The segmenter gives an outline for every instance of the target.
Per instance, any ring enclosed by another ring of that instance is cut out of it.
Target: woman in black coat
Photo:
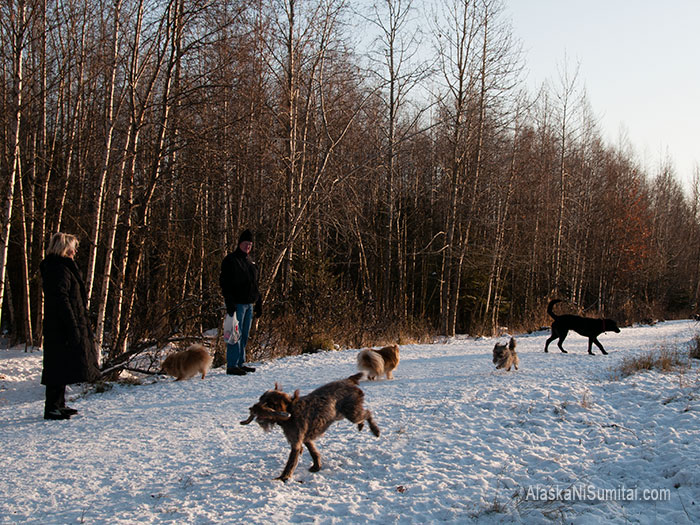
[[[44,356],[41,383],[46,386],[45,419],[67,419],[78,411],[65,406],[65,388],[67,384],[93,381],[99,377],[99,373],[96,348],[86,309],[87,297],[85,286],[79,270],[74,260],[79,242],[75,236],[58,232],[53,235],[45,258],[40,265],[44,295]]]

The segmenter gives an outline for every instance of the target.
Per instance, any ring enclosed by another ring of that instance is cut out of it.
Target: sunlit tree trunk
[[[35,269],[44,257],[46,244],[47,199],[48,199],[50,175],[50,156],[47,129],[48,98],[47,79],[47,39],[46,2],[42,1],[39,13],[40,19],[38,25],[39,36],[38,40],[39,80],[39,91],[38,98],[40,106],[39,128],[36,135],[36,161],[34,165],[36,186],[36,205],[32,239],[32,259]],[[36,346],[43,346],[43,298],[41,278],[33,279],[35,312],[34,337]]]
[[[107,91],[105,99],[105,115],[106,123],[104,155],[96,186],[96,192],[94,197],[96,204],[90,233],[88,249],[89,253],[86,275],[86,288],[88,295],[88,308],[91,302],[93,294],[93,285],[103,212],[105,197],[105,191],[108,172],[110,168],[112,159],[112,144],[116,126],[115,111],[115,100],[117,65],[119,56],[119,18],[121,14],[121,0],[117,0],[113,8],[112,51],[108,67],[109,74],[105,75]]]
[[[25,352],[34,344],[33,340],[32,325],[31,302],[29,266],[29,254],[30,250],[27,229],[27,225],[30,221],[26,211],[26,200],[24,194],[24,186],[21,171],[17,175],[18,195],[19,199],[20,221],[21,259],[21,264],[23,279],[22,296],[23,294],[23,316],[25,347]]]
[[[12,19],[8,22],[12,32],[11,36],[13,63],[12,103],[13,117],[12,121],[14,130],[11,152],[9,177],[3,198],[0,238],[0,323],[2,318],[8,250],[15,188],[16,181],[21,177],[21,146],[20,135],[22,122],[23,90],[24,73],[23,66],[25,40],[27,32],[27,8],[24,1],[20,0],[16,4],[11,1],[10,12]]]
[[[117,354],[123,353],[126,349],[131,331],[132,317],[136,294],[145,254],[144,248],[150,223],[154,195],[162,176],[164,161],[167,157],[166,148],[166,137],[171,124],[171,113],[173,106],[173,89],[177,64],[181,58],[177,53],[178,45],[176,41],[182,36],[181,19],[179,15],[180,1],[169,5],[166,27],[167,33],[164,39],[167,52],[156,49],[155,71],[152,73],[154,80],[163,64],[162,56],[168,55],[165,66],[165,78],[159,106],[159,119],[155,124],[157,131],[152,161],[149,169],[148,180],[145,190],[140,196],[141,206],[140,220],[136,226],[131,267],[129,269],[129,282],[126,289],[126,299],[122,304],[121,324],[115,347]],[[152,93],[150,88],[147,92]]]
[[[74,164],[79,162],[75,159],[75,152],[78,147],[79,128],[85,116],[83,110],[84,100],[83,91],[85,87],[85,71],[86,55],[88,51],[86,41],[88,37],[87,3],[83,6],[82,19],[76,19],[79,23],[78,27],[72,26],[76,21],[71,19],[63,22],[69,26],[64,27],[60,37],[67,39],[76,34],[78,41],[64,44],[66,46],[76,46],[77,63],[75,74],[70,67],[68,73],[61,81],[65,86],[66,97],[64,101],[66,109],[65,113],[67,132],[64,160],[65,165],[63,177],[63,183],[57,197],[57,214],[54,231],[61,231],[63,227],[63,221],[69,185],[73,178]]]
[[[464,258],[466,246],[457,246],[457,242],[461,218],[458,208],[460,191],[466,174],[466,163],[468,151],[468,96],[475,80],[472,64],[473,48],[478,29],[478,22],[474,5],[470,0],[463,0],[453,5],[446,3],[446,17],[448,22],[439,56],[441,71],[447,86],[448,94],[446,111],[450,117],[451,155],[447,169],[449,176],[447,207],[445,214],[445,240],[442,252],[440,287],[440,321],[441,331],[444,335],[451,336],[455,334],[455,313],[452,309],[459,292],[453,288],[459,285],[459,277],[456,275]]]
[[[563,251],[566,204],[568,197],[567,179],[568,175],[565,163],[569,145],[572,140],[571,136],[574,131],[572,124],[577,101],[575,99],[577,88],[578,66],[573,75],[568,72],[568,65],[565,64],[560,80],[561,89],[557,94],[559,101],[559,154],[557,167],[559,190],[557,213],[557,221],[555,237],[553,278],[554,296],[558,293],[560,288],[563,260]]]
[[[385,201],[382,206],[384,214],[380,265],[383,270],[381,304],[384,311],[406,317],[406,297],[405,246],[401,230],[400,191],[401,179],[399,159],[404,132],[400,129],[399,121],[409,93],[425,75],[425,67],[416,58],[420,37],[419,31],[410,27],[414,13],[412,0],[385,0],[374,5],[372,16],[368,19],[379,31],[375,61],[378,67],[375,73],[379,80],[384,107],[386,124],[383,132],[386,142],[382,166]]]

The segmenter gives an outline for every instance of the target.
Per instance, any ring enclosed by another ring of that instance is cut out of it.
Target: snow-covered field
[[[169,378],[150,378],[141,386],[118,385],[106,392],[84,394],[81,386],[71,386],[69,403],[81,412],[69,421],[46,421],[42,419],[44,388],[40,385],[41,351],[26,354],[20,349],[0,350],[0,523],[261,523],[700,523],[700,370],[696,362],[681,372],[644,372],[620,380],[614,371],[623,358],[657,349],[685,348],[700,331],[700,323],[677,321],[630,328],[600,337],[610,356],[587,356],[585,339],[572,333],[564,344],[570,353],[542,352],[547,332],[517,336],[521,367],[517,372],[496,371],[490,359],[495,339],[454,338],[434,345],[403,345],[394,381],[361,382],[366,402],[383,434],[378,438],[346,421],[335,423],[317,443],[325,465],[319,473],[307,472],[312,460],[305,450],[291,482],[274,481],[281,472],[290,450],[279,428],[267,434],[256,424],[241,426],[250,406],[278,380],[288,393],[298,388],[303,395],[324,383],[354,374],[356,350],[321,353],[258,363],[258,372],[241,377],[225,375],[222,369],[213,370],[207,378],[176,382]]]

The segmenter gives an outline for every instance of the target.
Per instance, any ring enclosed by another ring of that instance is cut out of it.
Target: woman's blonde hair
[[[79,241],[75,235],[58,232],[52,235],[47,251],[47,254],[52,254],[66,257],[69,249],[73,249],[74,253],[78,249]]]

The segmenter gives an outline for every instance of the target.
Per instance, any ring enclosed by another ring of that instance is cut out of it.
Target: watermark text
[[[525,495],[525,499],[531,501],[564,501],[568,502],[581,501],[669,501],[671,497],[671,489],[653,488],[627,487],[623,485],[613,488],[601,488],[591,484],[577,483],[567,486],[553,485],[549,486],[541,485],[528,486]]]

